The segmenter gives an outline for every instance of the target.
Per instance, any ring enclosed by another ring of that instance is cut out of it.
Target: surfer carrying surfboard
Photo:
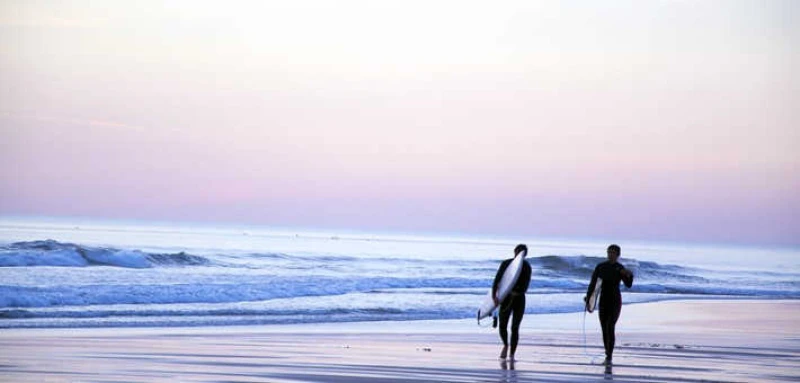
[[[506,260],[502,262],[496,274],[492,289],[492,296],[495,306],[499,306],[499,319],[500,321],[499,334],[504,346],[500,355],[500,359],[504,359],[508,356],[513,361],[519,339],[519,328],[524,314],[526,303],[525,294],[529,286],[531,275],[531,266],[524,258],[527,253],[527,246],[523,244],[518,244],[514,250],[515,257]],[[510,292],[503,298],[499,297],[498,289],[502,287],[502,279],[508,268],[517,257],[521,257],[522,262],[521,269],[517,278]],[[510,350],[510,355],[508,355],[509,348],[508,333],[508,323],[512,315]]]
[[[606,357],[604,364],[609,367],[612,362],[613,351],[615,344],[615,326],[620,314],[622,305],[621,293],[619,287],[621,281],[628,288],[632,287],[634,274],[617,261],[621,253],[620,247],[614,243],[607,248],[607,260],[597,265],[593,273],[585,299],[587,312],[592,312],[594,308],[590,306],[597,281],[601,278],[599,305],[599,318],[602,331]]]

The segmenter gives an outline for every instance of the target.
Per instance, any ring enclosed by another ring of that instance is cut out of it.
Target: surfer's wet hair
[[[611,244],[613,245],[608,246],[607,251],[609,253],[621,254],[621,247],[615,244]]]
[[[516,246],[514,250],[514,254],[516,255],[523,251],[525,251],[527,254],[527,246],[524,244],[520,244]]]

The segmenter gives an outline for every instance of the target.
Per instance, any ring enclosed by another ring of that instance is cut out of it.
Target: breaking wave
[[[52,240],[18,242],[0,247],[0,267],[50,266],[69,267],[110,266],[128,268],[147,268],[161,266],[203,265],[210,263],[206,258],[181,252],[177,253],[150,253],[137,250],[120,249],[84,246],[70,243],[64,243]]]

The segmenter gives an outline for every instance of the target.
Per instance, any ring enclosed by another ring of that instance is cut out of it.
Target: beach
[[[586,316],[586,344],[584,348],[583,313],[527,315],[522,324],[520,345],[514,363],[497,359],[501,344],[493,328],[476,326],[473,320],[325,323],[289,325],[151,328],[9,329],[0,332],[0,380],[11,382],[441,382],[584,382],[612,380],[622,382],[787,382],[800,380],[800,300],[684,300],[625,305],[617,330],[617,344],[613,369],[601,366],[602,343],[595,315]]]
[[[4,382],[577,382],[614,380],[624,382],[769,382],[800,381],[800,252],[793,248],[637,242],[623,244],[622,263],[637,276],[631,289],[622,288],[623,310],[618,326],[613,369],[602,367],[603,349],[597,314],[584,315],[582,300],[595,266],[604,260],[607,243],[588,240],[512,239],[366,233],[287,232],[266,228],[186,226],[143,224],[0,221],[0,380]],[[518,243],[527,243],[533,272],[515,363],[498,360],[501,342],[489,319],[476,326],[475,314],[499,266]]]

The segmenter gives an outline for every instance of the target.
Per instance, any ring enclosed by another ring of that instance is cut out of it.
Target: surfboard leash
[[[592,358],[590,363],[594,365],[597,358],[604,358],[605,354],[601,354],[593,355],[589,354],[587,344],[586,327],[586,323],[587,309],[584,307],[583,316],[582,332],[583,336],[583,350],[584,356]]]

